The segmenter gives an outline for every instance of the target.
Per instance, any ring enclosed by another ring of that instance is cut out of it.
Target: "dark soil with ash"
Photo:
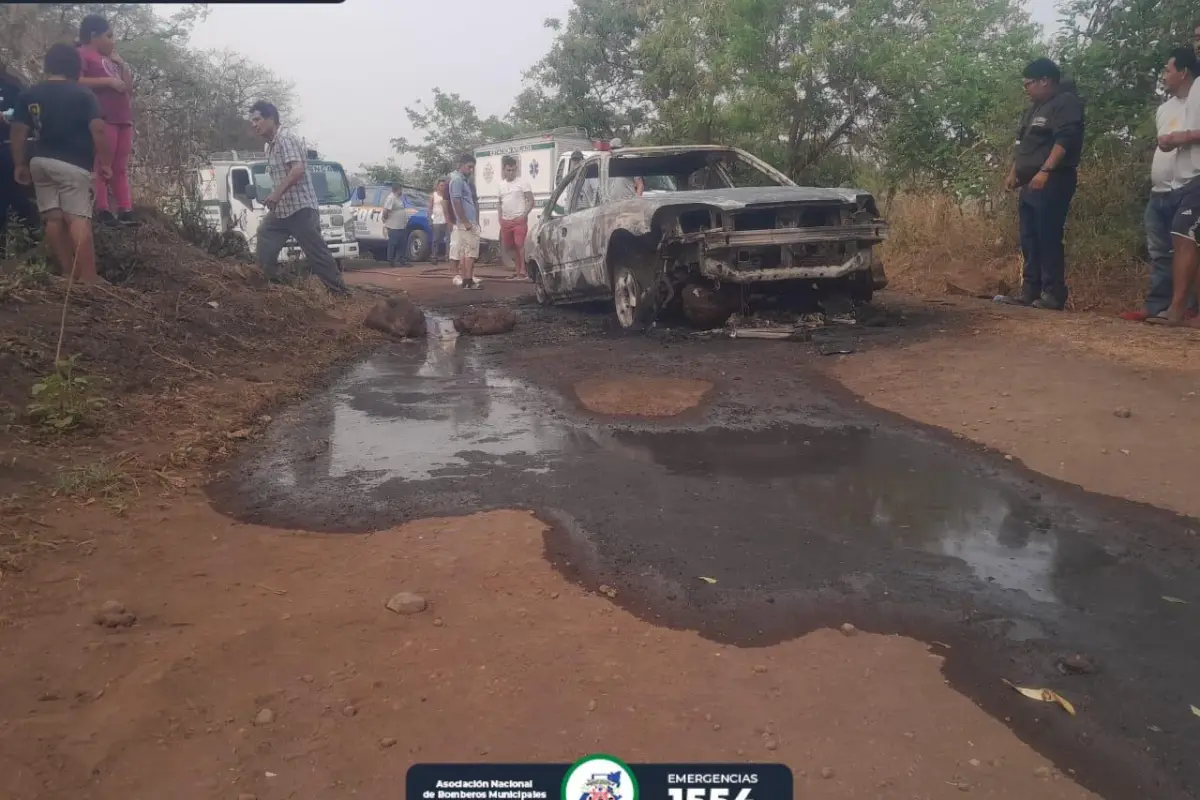
[[[360,290],[348,300],[333,300],[316,281],[298,281],[296,286],[269,286],[256,266],[221,239],[200,241],[207,251],[185,241],[183,230],[156,211],[142,211],[136,227],[96,227],[97,268],[110,284],[84,287],[52,274],[33,252],[6,262],[0,270],[0,451],[0,495],[46,477],[45,461],[61,461],[63,457],[119,451],[162,450],[150,443],[183,430],[192,431],[191,442],[214,424],[236,424],[236,416],[256,410],[345,355],[356,354],[378,338],[360,324],[374,297]],[[73,376],[85,376],[104,406],[68,434],[51,434],[27,412],[34,385],[55,373],[56,359],[74,358]],[[228,411],[231,419],[221,423],[222,411]],[[208,251],[235,256],[219,259]]]

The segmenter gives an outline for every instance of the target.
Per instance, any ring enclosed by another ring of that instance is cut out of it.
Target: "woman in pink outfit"
[[[129,161],[132,150],[134,129],[131,96],[133,73],[115,51],[115,42],[111,25],[105,18],[98,15],[88,15],[81,20],[79,36],[83,72],[79,83],[92,89],[96,96],[107,128],[106,144],[110,150],[111,180],[103,180],[98,169],[94,180],[96,219],[103,223],[118,220],[126,225],[133,222],[131,193],[128,174]],[[110,208],[109,189],[117,208],[116,218]]]

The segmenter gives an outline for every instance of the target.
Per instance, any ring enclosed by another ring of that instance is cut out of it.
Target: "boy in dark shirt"
[[[101,280],[96,272],[92,225],[93,168],[97,163],[97,153],[101,153],[101,163],[96,168],[104,178],[111,176],[111,166],[105,162],[105,126],[94,93],[78,84],[82,61],[77,49],[65,44],[55,44],[46,53],[44,65],[46,80],[20,93],[13,118],[12,143],[16,181],[23,185],[33,184],[38,208],[43,216],[47,241],[65,273],[84,283],[95,283]],[[38,138],[31,159],[25,149],[30,131]]]

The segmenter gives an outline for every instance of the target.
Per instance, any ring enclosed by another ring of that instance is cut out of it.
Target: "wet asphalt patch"
[[[277,416],[261,443],[209,490],[217,507],[244,521],[295,529],[348,533],[387,529],[412,519],[498,508],[528,507],[549,523],[546,556],[565,574],[646,620],[741,646],[764,646],[848,622],[863,630],[914,636],[945,657],[947,678],[1092,790],[1108,798],[1189,797],[1200,788],[1200,721],[1189,712],[1200,696],[1196,521],[1144,506],[1091,494],[1029,472],[997,455],[865,405],[815,373],[795,376],[784,399],[751,379],[719,387],[701,415],[684,420],[604,422],[582,416],[563,395],[501,369],[493,345],[459,340],[443,324],[436,324],[427,343],[395,344],[348,371],[331,389]],[[1023,698],[1001,681],[1057,689],[1077,706],[1078,716]],[[1089,675],[1064,674],[1057,665],[1080,652],[1096,667]],[[704,342],[687,352],[700,358]]]

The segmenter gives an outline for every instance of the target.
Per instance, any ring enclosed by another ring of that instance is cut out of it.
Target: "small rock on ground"
[[[414,614],[425,610],[428,604],[424,597],[415,593],[407,592],[399,592],[391,597],[385,605],[387,609],[399,614]]]
[[[263,726],[271,724],[274,720],[275,716],[273,710],[266,708],[262,708],[257,714],[254,720],[255,725]]]
[[[1113,411],[1115,417],[1126,419],[1130,418],[1132,414],[1131,410],[1127,408],[1118,408]]]
[[[830,767],[823,767],[820,772],[821,778],[826,779],[831,779],[835,777],[836,773],[834,769]]]
[[[844,635],[851,636],[857,634],[857,628],[853,625],[849,623],[845,623],[840,626],[841,631]]]
[[[113,628],[128,627],[136,623],[136,616],[117,600],[110,600],[105,602],[95,614],[93,618],[95,623],[104,627]]]
[[[385,737],[380,740],[380,746],[383,748],[388,748],[392,747],[397,743],[397,739],[393,737]]]
[[[1058,664],[1060,671],[1066,674],[1090,674],[1096,671],[1095,663],[1085,655],[1076,653],[1068,656],[1059,660]]]

